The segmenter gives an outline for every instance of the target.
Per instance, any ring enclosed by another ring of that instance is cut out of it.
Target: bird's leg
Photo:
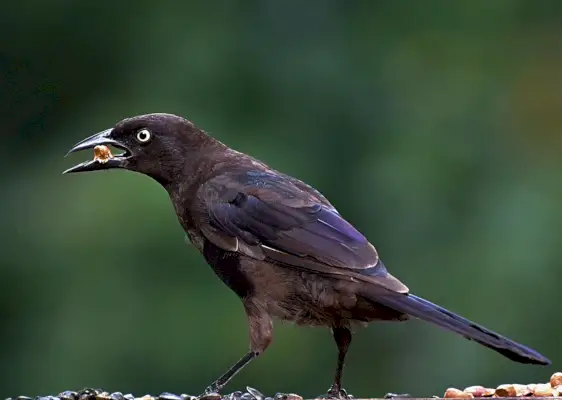
[[[332,330],[333,336],[338,348],[338,355],[336,371],[333,383],[327,393],[327,397],[336,398],[349,398],[349,396],[343,388],[341,384],[344,364],[345,358],[348,350],[351,343],[352,337],[351,331],[346,327],[333,327]]]
[[[205,394],[213,393],[217,393],[240,371],[256,357],[259,355],[253,351],[249,351],[238,361],[222,375],[210,385],[205,389]]]
[[[239,372],[254,359],[263,353],[272,341],[273,333],[272,321],[269,315],[259,307],[252,303],[246,301],[245,308],[248,319],[250,334],[250,351],[246,354],[227,371],[210,385],[205,389],[205,394],[218,392]]]

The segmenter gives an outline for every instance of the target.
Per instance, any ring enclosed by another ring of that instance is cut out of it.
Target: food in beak
[[[103,145],[98,145],[93,148],[94,154],[94,161],[97,161],[101,163],[105,163],[110,159],[114,157],[110,150],[107,146]]]

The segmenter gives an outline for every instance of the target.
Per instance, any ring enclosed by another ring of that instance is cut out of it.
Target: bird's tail
[[[551,361],[534,350],[515,342],[471,321],[453,313],[446,309],[412,294],[404,294],[394,293],[386,295],[381,295],[380,293],[375,296],[369,296],[374,301],[393,309],[431,323],[461,335],[468,339],[479,343],[498,352],[508,358],[514,361],[527,364],[534,364],[549,365]]]

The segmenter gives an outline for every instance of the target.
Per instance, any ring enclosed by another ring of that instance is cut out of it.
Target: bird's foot
[[[332,386],[328,391],[326,394],[317,397],[317,398],[322,399],[344,399],[348,400],[354,398],[353,395],[347,393],[345,389]]]
[[[392,393],[387,393],[386,395],[385,393],[384,399],[392,399],[405,398],[409,398],[413,397],[411,395],[406,393],[402,394]]]
[[[222,397],[219,392],[220,389],[216,383],[212,383],[214,384],[209,385],[202,394],[197,397],[201,398],[203,400],[220,400]]]

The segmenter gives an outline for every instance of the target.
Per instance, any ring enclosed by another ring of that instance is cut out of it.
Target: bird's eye
[[[144,143],[148,142],[151,138],[151,135],[150,131],[146,129],[141,129],[143,130],[138,131],[136,137],[139,142]]]

